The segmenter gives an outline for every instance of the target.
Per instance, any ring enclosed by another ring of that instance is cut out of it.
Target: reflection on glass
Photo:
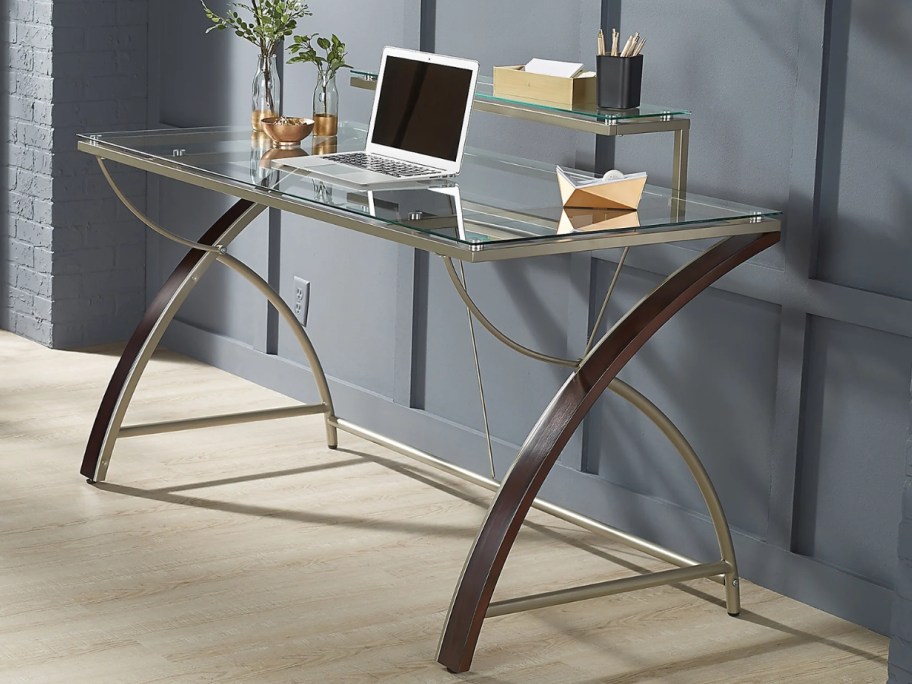
[[[262,163],[263,158],[272,147],[272,142],[268,136],[262,131],[254,131],[250,137],[250,156],[249,169],[251,182],[257,185],[264,185],[272,171],[268,165],[264,167]]]
[[[592,209],[588,208],[574,208],[566,207],[562,213],[557,230],[557,234],[565,234],[582,231],[619,230],[632,230],[640,227],[640,221],[638,212],[625,209],[621,210]]]
[[[338,151],[338,137],[333,135],[334,136],[314,136],[312,139],[312,151],[314,155],[332,154]]]

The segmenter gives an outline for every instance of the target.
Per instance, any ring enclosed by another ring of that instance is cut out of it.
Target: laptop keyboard
[[[329,156],[333,161],[399,178],[405,178],[413,176],[420,176],[440,173],[439,170],[419,165],[408,163],[374,154],[368,154],[364,152],[353,152],[351,153],[337,153]]]

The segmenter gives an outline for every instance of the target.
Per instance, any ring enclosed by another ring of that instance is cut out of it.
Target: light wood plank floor
[[[310,682],[330,684],[349,682],[638,682],[686,683],[783,682],[883,682],[886,678],[887,639],[746,582],[742,618],[726,616],[719,586],[704,580],[494,619],[485,623],[472,671],[456,678],[434,663],[436,643],[451,592],[491,494],[343,434],[339,451],[325,449],[321,419],[312,417],[124,440],[118,444],[107,483],[93,489],[77,473],[92,416],[116,359],[112,353],[52,351],[0,331],[0,663],[0,682]],[[656,562],[535,512],[508,562],[498,597],[629,575],[630,569],[659,567]],[[166,352],[155,359],[139,388],[128,422],[282,405],[288,400],[219,371]]]

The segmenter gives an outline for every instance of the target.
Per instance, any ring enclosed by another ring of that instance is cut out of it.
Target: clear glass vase
[[[313,132],[315,136],[336,136],[338,131],[338,120],[339,96],[334,73],[330,74],[321,71],[318,76],[317,84],[314,92],[313,103],[313,116],[315,123]]]
[[[261,54],[258,60],[257,70],[252,83],[252,110],[251,121],[253,130],[257,132],[262,131],[262,119],[281,115],[281,93],[280,82],[277,69],[277,62],[275,53],[268,56]]]

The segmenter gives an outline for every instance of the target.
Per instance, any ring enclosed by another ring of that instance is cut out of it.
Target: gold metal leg
[[[677,196],[683,199],[686,193],[687,183],[689,144],[689,137],[690,119],[682,119],[682,128],[675,130],[674,135],[673,164],[673,168],[671,188]]]
[[[326,408],[325,423],[328,447],[333,448],[337,447],[338,442],[337,428],[333,425],[334,412],[332,398],[322,365],[311,342],[304,329],[287,303],[270,287],[268,283],[249,267],[239,260],[227,254],[219,254],[216,259],[242,276],[263,294],[289,326],[306,356],[309,363],[322,401]]]
[[[633,405],[654,423],[680,454],[700,490],[713,524],[722,560],[726,567],[723,574],[726,591],[726,608],[730,615],[738,615],[740,611],[740,597],[739,582],[735,552],[730,531],[725,514],[717,493],[707,472],[695,451],[680,431],[664,413],[642,394],[626,383],[616,378],[609,385],[610,390]]]
[[[485,396],[483,380],[477,348],[473,314],[471,308],[467,306],[466,310],[476,375],[477,383],[479,390],[483,421],[483,426],[485,434],[490,476],[492,480],[496,480],[496,469],[493,454],[492,442]],[[463,264],[460,260],[461,279],[459,281],[468,297],[467,289],[467,281]]]

